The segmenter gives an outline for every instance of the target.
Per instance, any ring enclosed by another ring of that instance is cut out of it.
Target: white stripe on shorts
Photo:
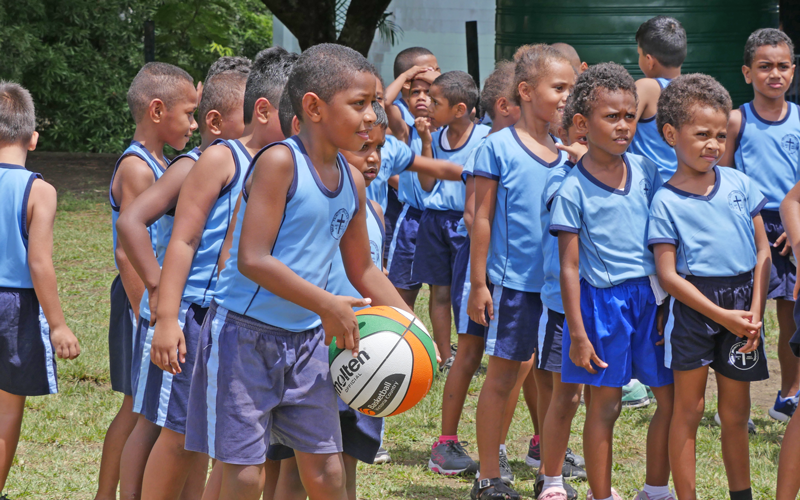
[[[467,272],[466,272],[461,295],[461,305],[456,327],[458,334],[462,334],[467,332],[469,317],[467,312],[468,306],[468,302],[471,289],[470,274],[470,259],[468,259],[467,266]]]
[[[399,231],[406,216],[409,206],[407,203],[403,208],[395,224],[394,232],[387,259],[387,263],[386,268],[387,272],[390,270],[393,258],[394,253],[396,248],[396,244],[398,237]]]
[[[674,297],[669,297],[669,318],[664,330],[665,346],[665,354],[664,363],[666,368],[671,368],[672,352],[671,339],[671,335],[674,328],[674,307],[675,301]]]
[[[40,334],[45,350],[45,362],[47,373],[48,385],[50,394],[55,394],[58,392],[57,387],[57,381],[54,366],[54,361],[52,344],[50,338],[50,328],[42,309],[40,305],[39,310],[39,316]]]
[[[149,318],[140,317],[140,321],[148,321],[148,326],[142,348],[142,354],[139,369],[140,373],[136,390],[134,397],[133,413],[141,413],[144,399],[146,386],[151,359],[150,353],[154,327],[149,326]],[[139,325],[137,325],[137,333],[139,329]]]
[[[490,320],[489,327],[486,338],[485,349],[485,353],[488,355],[495,355],[495,348],[497,337],[497,333],[500,315],[500,303],[502,295],[503,287],[495,284],[492,295],[492,299],[494,312],[494,319]]]
[[[539,320],[538,335],[538,342],[536,356],[536,362],[537,368],[542,369],[541,366],[542,360],[541,355],[544,345],[545,338],[549,319],[548,315],[549,311],[547,307],[543,305],[543,309],[542,314]]]
[[[174,375],[168,372],[164,372],[162,375],[162,380],[160,390],[156,425],[163,427],[165,423],[172,391],[172,386]],[[182,300],[180,306],[178,321],[180,329],[184,332],[187,310],[192,303]]]
[[[207,412],[207,429],[208,453],[211,458],[215,458],[216,403],[217,398],[218,384],[217,380],[219,369],[219,339],[221,331],[226,321],[228,310],[218,305],[216,311],[211,327],[211,350],[207,366],[207,386],[206,390]]]

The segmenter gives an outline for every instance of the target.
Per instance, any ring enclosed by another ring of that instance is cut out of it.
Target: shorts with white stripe
[[[544,307],[544,314],[545,321],[540,321],[539,325],[537,355],[537,368],[543,370],[555,373],[561,373],[562,355],[562,345],[563,329],[565,321],[565,315],[556,311],[545,308]]]
[[[457,253],[454,261],[453,270],[453,279],[451,285],[451,302],[453,310],[453,317],[457,334],[467,334],[484,338],[486,333],[486,327],[472,321],[469,317],[467,311],[468,301],[471,289],[470,276],[470,239],[468,235]]]
[[[407,204],[403,209],[396,223],[388,254],[387,262],[388,278],[395,287],[406,290],[416,290],[421,288],[421,283],[413,280],[412,275],[420,218],[423,212]]]
[[[50,329],[39,304],[34,289],[0,288],[0,390],[20,396],[34,396],[58,393],[56,363],[54,357],[54,351],[50,338]]]
[[[485,342],[485,354],[510,360],[524,362],[530,360],[538,344],[538,332],[540,322],[545,321],[544,308],[539,293],[518,291],[489,283],[489,289],[492,294],[494,314],[494,319],[490,320]]]

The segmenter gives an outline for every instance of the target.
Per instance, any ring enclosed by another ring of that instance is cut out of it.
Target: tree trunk
[[[338,42],[352,48],[367,57],[373,40],[378,23],[385,10],[391,2],[391,0],[352,0],[348,8],[346,20],[339,36]]]
[[[311,46],[321,43],[336,43],[335,12],[336,0],[262,0],[266,6],[290,31],[298,40],[301,50],[305,50]]]

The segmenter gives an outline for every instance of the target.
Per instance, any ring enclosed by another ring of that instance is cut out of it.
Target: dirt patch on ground
[[[110,154],[41,152],[34,152],[28,154],[27,167],[31,171],[39,173],[60,192],[69,191],[77,195],[97,195],[107,192],[111,177],[118,155]]]

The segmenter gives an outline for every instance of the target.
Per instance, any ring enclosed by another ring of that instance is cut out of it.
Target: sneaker
[[[643,491],[638,490],[634,490],[638,492],[637,493],[636,497],[632,500],[651,500],[651,499],[647,493]],[[674,491],[673,489],[669,496],[666,497],[662,500],[676,500],[676,495]]]
[[[794,397],[785,399],[781,398],[781,393],[779,390],[773,407],[769,409],[769,416],[776,420],[785,422],[791,419],[791,418],[798,406],[798,394]]]
[[[502,481],[508,485],[512,485],[514,481],[514,475],[509,462],[508,461],[506,453],[501,450],[499,453],[499,467]],[[480,479],[480,470],[475,475],[476,479]]]
[[[575,465],[565,460],[562,466],[562,475],[564,479],[568,480],[572,480],[577,479],[586,480],[587,476],[586,471],[582,468]]]
[[[537,499],[543,492],[544,478],[544,474],[537,474],[536,481],[534,487],[534,495]],[[565,489],[567,500],[577,500],[578,494],[576,490],[568,483],[564,481],[563,486],[564,491]]]
[[[622,387],[622,404],[623,408],[639,408],[648,406],[650,403],[650,399],[647,394],[647,389],[642,383],[635,379],[632,379],[628,384]]]
[[[540,445],[538,436],[534,436],[530,441],[529,446],[529,450],[525,459],[526,465],[537,468],[541,466]]]
[[[574,453],[571,448],[567,448],[567,451],[565,457],[565,461],[573,464],[578,467],[585,468],[585,459],[581,456]]]
[[[551,487],[546,490],[540,493],[537,497],[538,500],[568,500],[567,494],[564,488],[555,487]]]
[[[622,500],[622,497],[618,494],[614,488],[612,488],[611,491],[613,500]],[[594,498],[591,489],[589,489],[586,496],[586,500],[594,500]]]
[[[748,419],[748,432],[751,434],[756,434],[756,428],[755,424],[752,419]],[[720,426],[721,426],[721,421],[719,415],[719,413],[716,413],[714,419],[715,423]]]
[[[391,463],[391,457],[388,451],[381,446],[377,452],[373,463],[378,464]]]
[[[474,460],[471,459],[463,447],[468,443],[464,442],[446,441],[435,446],[432,450],[428,466],[430,471],[440,474],[449,476],[453,475],[474,473],[478,471],[478,467]]]
[[[476,479],[471,490],[470,495],[471,500],[520,500],[520,495],[503,482],[500,477],[491,479]]]
[[[452,355],[448,358],[447,358],[439,368],[439,370],[443,375],[447,375],[452,367],[452,366],[454,362],[455,356]]]

